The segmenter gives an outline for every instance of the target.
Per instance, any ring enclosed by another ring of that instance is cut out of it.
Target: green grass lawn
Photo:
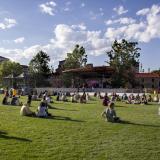
[[[0,160],[29,160],[33,159],[42,160],[116,160],[160,160],[160,116],[158,116],[158,105],[153,105],[155,104],[145,106],[141,105],[127,105],[120,102],[116,103],[116,110],[118,115],[124,120],[130,122],[125,124],[115,124],[104,121],[100,115],[104,108],[102,105],[100,100],[89,101],[89,104],[73,104],[69,102],[55,102],[52,106],[57,107],[48,111],[57,117],[49,119],[26,117],[19,116],[20,107],[6,106],[0,105]],[[36,111],[39,102],[32,102],[31,110]],[[22,97],[20,101],[25,101],[27,97]],[[2,97],[1,95],[0,100],[1,102]]]

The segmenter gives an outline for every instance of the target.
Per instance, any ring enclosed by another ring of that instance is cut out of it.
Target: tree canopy
[[[115,70],[113,71],[115,71],[111,79],[111,83],[113,87],[126,87],[127,83],[128,84],[132,85],[132,87],[134,86],[136,82],[135,79],[136,66],[139,65],[139,59],[138,59],[140,56],[139,50],[141,49],[137,47],[138,43],[136,42],[129,42],[124,39],[120,42],[119,43],[116,39],[114,42],[111,50],[106,52],[108,57],[109,57],[109,61],[106,62]]]
[[[23,72],[23,68],[19,63],[10,61],[5,61],[1,63],[0,64],[0,77],[5,77],[9,75],[17,76],[21,74]]]
[[[42,74],[45,76],[49,74],[50,74],[50,69],[49,67],[50,57],[47,55],[48,54],[42,51],[40,51],[36,54],[37,55],[33,57],[29,64],[30,70],[32,72]]]
[[[78,68],[86,65],[87,61],[87,55],[85,51],[85,48],[82,46],[76,45],[72,52],[73,53],[67,53],[67,58],[65,60],[64,68],[67,69],[69,69]]]
[[[80,46],[77,44],[71,53],[67,53],[67,58],[65,59],[64,68],[65,69],[70,69],[79,68],[85,66],[87,62],[87,55],[85,51],[85,48],[82,46]],[[63,76],[63,81],[65,86],[68,87],[72,86],[73,87],[78,87],[80,82],[78,81],[76,81],[76,79],[78,76],[78,74],[76,78],[72,73],[64,73]]]
[[[48,84],[47,79],[49,76],[51,72],[49,65],[50,59],[50,57],[43,51],[39,51],[32,59],[29,64],[29,69],[33,79],[34,79],[35,83],[36,83],[35,86],[49,85]]]

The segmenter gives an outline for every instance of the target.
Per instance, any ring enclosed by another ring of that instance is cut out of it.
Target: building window
[[[152,78],[152,82],[154,82],[154,78]]]

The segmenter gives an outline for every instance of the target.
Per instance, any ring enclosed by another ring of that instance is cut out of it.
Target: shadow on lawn
[[[70,111],[77,111],[79,110],[75,110],[67,109],[59,108],[51,106],[50,105],[49,109],[61,110]]]
[[[124,121],[124,120],[119,123],[121,124],[128,124],[138,126],[151,127],[153,127],[160,128],[160,126],[158,125],[145,124],[135,123],[127,121]]]
[[[0,138],[7,139],[11,139],[21,141],[28,142],[32,142],[32,140],[24,138],[16,137],[12,136],[8,136],[6,132],[2,131],[0,131]]]
[[[69,117],[55,116],[51,116],[46,118],[47,119],[60,120],[68,121],[79,122],[86,122],[81,120],[72,119]]]

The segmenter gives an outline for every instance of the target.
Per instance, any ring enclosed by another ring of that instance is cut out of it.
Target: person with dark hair
[[[38,116],[36,117],[47,117],[52,115],[49,113],[48,112],[48,108],[46,100],[42,100],[42,101],[38,107],[37,111],[38,111],[36,115]]]
[[[2,104],[7,105],[8,105],[8,99],[9,95],[8,86],[4,92],[4,97],[2,101]]]
[[[116,113],[114,109],[114,103],[112,102],[110,103],[109,103],[108,107],[103,111],[101,115],[103,116],[101,117],[107,118],[105,119],[109,122],[120,122],[120,118],[116,116]]]
[[[28,103],[29,107],[31,106],[32,96],[31,92],[29,95],[28,93],[27,105]]]
[[[86,103],[87,102],[86,97],[86,93],[84,91],[83,94],[80,98],[80,103]]]
[[[103,106],[108,106],[109,102],[110,101],[107,93],[106,92],[103,100]]]
[[[8,101],[8,97],[6,96],[5,95],[2,101],[3,106],[4,105],[8,105],[9,104]]]
[[[141,104],[148,104],[146,95],[144,93],[141,98]]]

